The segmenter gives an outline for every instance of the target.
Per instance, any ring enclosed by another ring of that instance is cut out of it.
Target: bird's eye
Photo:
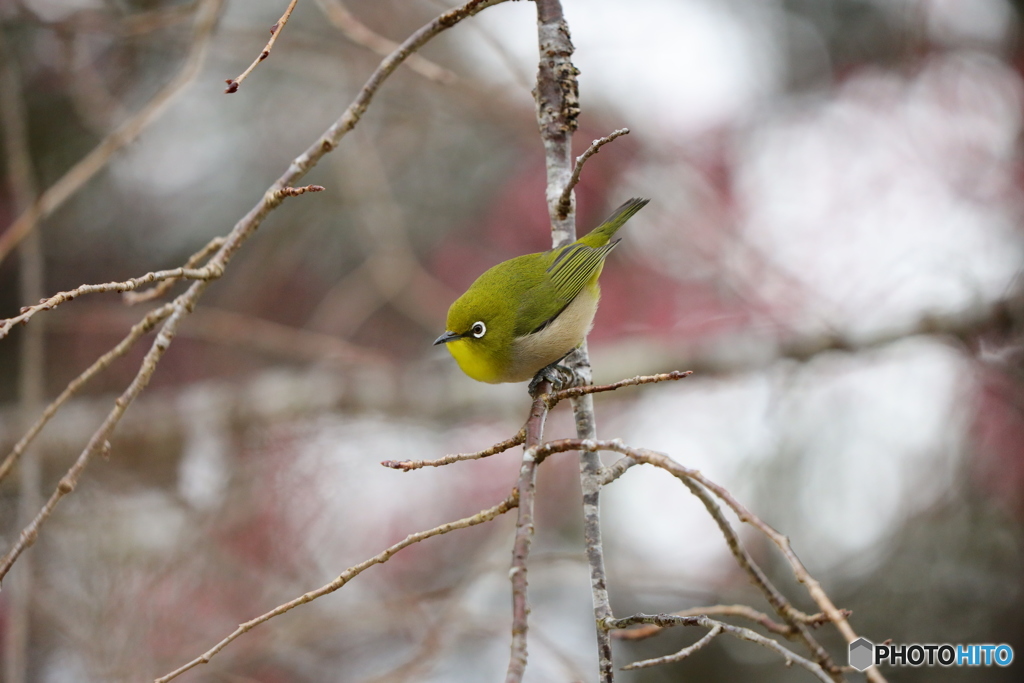
[[[483,337],[486,333],[486,326],[482,321],[478,321],[472,326],[471,331],[473,337],[478,339]]]

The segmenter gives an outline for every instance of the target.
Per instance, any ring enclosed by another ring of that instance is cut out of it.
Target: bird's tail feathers
[[[643,198],[632,198],[619,207],[602,223],[578,241],[593,248],[604,246],[625,222],[646,205],[651,200]]]

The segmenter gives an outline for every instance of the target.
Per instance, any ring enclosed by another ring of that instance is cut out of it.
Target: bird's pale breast
[[[512,361],[501,382],[517,382],[529,380],[542,368],[561,359],[582,342],[591,329],[600,297],[600,290],[595,278],[594,282],[584,287],[568,306],[550,323],[540,331],[514,339],[512,346]]]

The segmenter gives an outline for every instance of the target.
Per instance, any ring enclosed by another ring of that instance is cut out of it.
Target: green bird
[[[463,371],[474,380],[490,383],[520,382],[533,379],[537,373],[554,365],[582,343],[591,328],[600,297],[599,278],[606,258],[619,241],[611,239],[625,222],[648,203],[649,199],[633,198],[622,205],[604,222],[572,244],[544,252],[524,255],[500,263],[487,270],[449,308],[445,332],[433,344],[445,344]]]

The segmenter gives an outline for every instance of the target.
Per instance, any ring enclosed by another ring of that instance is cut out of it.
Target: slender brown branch
[[[723,632],[721,624],[715,624],[707,634],[691,645],[673,654],[651,659],[639,661],[622,667],[622,670],[634,670],[663,664],[679,662],[690,656],[710,643],[718,635]]]
[[[733,616],[745,618],[761,626],[770,632],[788,637],[795,635],[796,631],[792,626],[774,621],[766,614],[747,605],[737,604],[735,605],[715,605],[698,607],[672,612],[673,616],[696,616],[700,615]],[[654,636],[662,631],[662,627],[654,624],[648,624],[635,629],[615,631],[612,636],[616,639],[633,641],[645,639]],[[812,627],[816,627],[829,622],[827,615],[820,613],[809,615],[796,611],[797,618]],[[841,610],[848,616],[850,610]]]
[[[159,282],[156,286],[144,291],[127,291],[122,294],[122,301],[128,305],[134,305],[158,298],[170,290],[179,278],[169,278]],[[219,236],[214,238],[187,260],[183,268],[187,269],[194,268],[222,246],[225,238]]]
[[[590,147],[580,156],[576,160],[570,179],[563,190],[558,203],[558,211],[560,215],[567,215],[571,209],[572,191],[579,181],[583,166],[590,157],[595,155],[606,144],[621,136],[625,135],[630,132],[628,128],[623,128],[614,131],[607,136],[594,140]]]
[[[229,94],[236,92],[241,84],[256,67],[260,63],[269,57],[271,51],[277,39],[290,17],[297,3],[297,0],[291,0],[280,19],[270,29],[271,36],[267,44],[251,65],[237,77],[233,79],[226,79],[228,86],[224,92]]]
[[[373,31],[364,24],[339,0],[316,0],[328,20],[350,40],[384,57],[396,48],[398,44]],[[412,55],[405,61],[408,67],[427,79],[446,84],[456,83],[458,79],[455,73],[419,55]]]
[[[269,213],[282,203],[284,197],[279,190],[292,186],[314,166],[325,154],[334,149],[341,138],[357,124],[379,87],[406,57],[439,33],[484,9],[505,0],[471,0],[465,4],[444,13],[414,33],[393,53],[380,64],[339,120],[328,129],[319,140],[293,161],[287,170],[264,194],[260,202],[238,221],[219,250],[203,270],[222,273],[234,254],[255,231]],[[114,407],[60,482],[56,490],[30,524],[22,530],[18,540],[0,563],[0,582],[23,551],[35,542],[40,527],[49,517],[60,500],[73,490],[86,466],[96,452],[104,449],[107,440],[121,419],[125,411],[147,385],[157,365],[172,341],[183,318],[194,309],[211,280],[197,280],[171,303],[173,310],[164,323],[128,388],[117,399]]]
[[[177,298],[171,305],[173,309],[144,358],[139,370],[127,389],[116,400],[114,406],[100,427],[93,435],[75,462],[60,480],[57,487],[45,504],[29,525],[22,530],[17,541],[0,562],[0,581],[4,578],[19,556],[36,541],[40,527],[52,515],[53,511],[62,498],[73,491],[86,467],[95,453],[107,448],[107,441],[126,410],[148,383],[160,360],[172,341],[178,325],[191,307],[190,294],[197,297],[208,285],[210,281],[196,281],[188,291]]]
[[[293,609],[328,594],[335,592],[372,565],[384,563],[402,549],[432,537],[488,522],[519,505],[518,491],[513,491],[508,498],[497,505],[469,517],[441,525],[432,529],[412,534],[377,555],[347,569],[331,582],[315,590],[306,593],[269,611],[258,617],[242,624],[227,636],[203,654],[175,670],[155,680],[155,683],[166,683],[189,670],[203,664],[209,663],[211,659],[233,641],[253,628]]]
[[[501,453],[523,443],[526,439],[526,427],[522,427],[516,435],[509,439],[499,442],[488,448],[477,452],[452,454],[435,460],[410,460],[400,461],[388,460],[381,463],[384,467],[405,471],[409,471],[426,467],[437,467],[468,460],[480,459]]]
[[[468,460],[476,460],[503,453],[526,440],[526,427],[522,427],[515,436],[498,442],[484,450],[473,453],[459,453],[434,460],[386,460],[380,465],[408,472],[426,467],[440,467]],[[572,387],[551,393],[541,394],[549,411],[562,400],[604,391],[613,391],[622,387],[680,380],[694,374],[690,371],[677,371],[656,375],[642,375],[610,384],[589,385],[578,387]]]
[[[509,683],[521,683],[527,663],[527,638],[529,609],[527,594],[527,563],[534,533],[534,505],[537,467],[544,456],[537,458],[537,451],[543,439],[544,425],[548,411],[543,398],[545,390],[551,390],[548,382],[541,382],[537,396],[533,402],[530,415],[525,426],[526,436],[523,456],[517,488],[520,498],[511,568],[509,576],[512,584],[512,601],[513,611],[511,653],[505,681]]]
[[[766,524],[739,502],[724,488],[707,479],[701,472],[684,467],[664,454],[645,449],[626,446],[620,441],[606,441],[565,439],[544,444],[538,451],[538,456],[570,450],[606,450],[620,453],[636,461],[653,465],[668,471],[681,480],[696,485],[690,487],[716,519],[740,564],[754,577],[761,572],[749,557],[741,558],[745,554],[728,522],[706,494],[701,487],[711,491],[735,512],[741,521],[755,527],[771,540],[782,552],[798,581],[806,586],[810,596],[849,643],[858,638],[846,618],[847,611],[838,609],[792,550],[789,539]],[[778,603],[765,588],[771,585],[764,576],[763,581],[755,579],[779,614],[799,632],[801,638],[823,663],[828,657],[806,629],[806,625],[797,617],[795,609],[783,598]],[[838,681],[841,670],[834,665],[822,664]],[[868,677],[874,683],[882,683],[886,680],[878,671]],[[626,471],[622,466],[617,471]]]
[[[148,313],[140,322],[133,326],[127,336],[112,349],[103,355],[82,373],[68,384],[61,394],[48,405],[22,438],[16,444],[0,466],[0,481],[6,476],[20,456],[59,409],[91,379],[118,358],[122,356],[144,335],[149,332],[161,321],[171,314],[172,307],[169,303]]]
[[[299,196],[308,192],[321,192],[325,189],[323,186],[315,185],[308,185],[301,187],[285,187],[278,191],[278,193],[281,198],[288,197],[294,197]]]
[[[792,652],[777,642],[751,630],[711,619],[705,616],[688,616],[684,617],[663,614],[655,615],[637,614],[627,618],[606,620],[603,625],[605,629],[621,629],[637,624],[653,624],[664,627],[677,626],[701,626],[710,630],[727,633],[739,639],[759,644],[778,653],[785,659],[787,666],[796,663],[810,672],[820,680],[828,683],[832,681],[821,666]],[[671,656],[638,662],[622,668],[627,669],[636,669],[663,663],[678,661],[684,658],[707,643],[702,641],[710,638],[706,636],[697,643]]]
[[[191,48],[180,71],[146,105],[109,135],[90,152],[67,171],[58,181],[41,193],[37,200],[29,209],[22,211],[14,222],[0,236],[0,263],[39,221],[50,215],[110,161],[114,153],[137,138],[140,133],[160,116],[170,104],[196,77],[205,59],[210,39],[225,0],[204,0],[197,14]]]
[[[612,391],[623,387],[683,379],[692,375],[693,371],[673,371],[668,373],[646,376],[638,376],[605,385],[587,385],[572,387],[547,395],[545,399],[550,409],[559,402],[567,398],[575,398],[586,395],[603,392]]]
[[[622,387],[682,379],[691,375],[692,371],[674,371],[669,373],[647,376],[639,376],[606,385],[589,385],[570,388],[548,394],[540,394],[549,410],[563,400],[600,392],[612,391]],[[472,453],[463,453],[448,455],[442,458],[430,460],[382,461],[382,466],[405,471],[409,471],[426,467],[437,467],[467,460],[474,460],[498,454],[524,442],[526,438],[526,427],[524,426],[514,437],[497,443],[486,449]]]
[[[208,266],[198,269],[183,267],[167,270],[150,272],[142,276],[119,282],[83,285],[71,290],[57,293],[35,305],[24,307],[18,316],[0,321],[0,339],[5,338],[14,325],[26,322],[39,312],[51,310],[65,303],[87,294],[119,292],[130,292],[154,282],[183,279],[198,280],[211,280],[219,278],[223,272],[222,268]]]

